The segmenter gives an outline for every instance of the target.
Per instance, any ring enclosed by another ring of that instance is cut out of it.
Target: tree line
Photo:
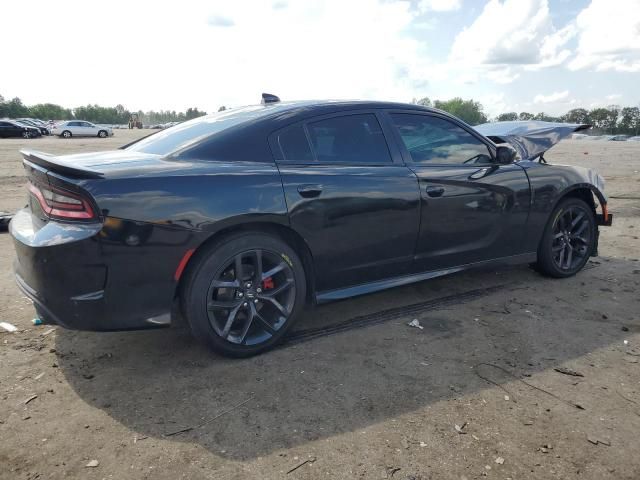
[[[537,113],[523,112],[509,112],[498,115],[494,120],[499,121],[534,120],[539,120],[553,122],[580,123],[592,125],[594,132],[598,133],[640,135],[640,107],[622,107],[615,105],[605,106],[588,110],[584,108],[575,108],[560,116],[552,116],[542,112]],[[447,101],[438,100],[432,101],[426,97],[420,100],[414,99],[412,103],[440,109],[460,118],[470,125],[477,125],[490,120],[483,110],[483,106],[478,102],[473,100],[465,100],[457,97]]]
[[[207,114],[197,108],[190,108],[183,112],[165,110],[155,111],[130,111],[120,104],[113,107],[103,107],[95,104],[69,109],[49,102],[26,107],[18,97],[6,101],[0,94],[0,118],[17,118],[28,117],[46,120],[57,120],[80,119],[102,124],[127,124],[133,113],[146,125],[188,120]],[[500,114],[493,121],[538,120],[556,122],[583,123],[592,125],[595,133],[640,135],[640,107],[611,106],[589,109],[575,108],[560,116],[552,116],[542,112],[537,113],[523,112],[508,112]],[[465,100],[458,97],[448,100],[431,100],[426,97],[419,100],[414,99],[412,103],[444,110],[471,125],[476,125],[490,121],[481,104],[473,99]],[[219,111],[225,110],[224,105]]]
[[[188,120],[207,114],[197,108],[189,108],[184,112],[179,112],[166,110],[156,111],[131,111],[120,105],[113,107],[103,107],[96,104],[83,106],[71,109],[52,103],[46,103],[29,106],[24,105],[20,98],[16,97],[10,100],[6,100],[0,94],[0,118],[37,118],[43,120],[63,120],[78,119],[100,124],[127,124],[134,113],[146,125]]]

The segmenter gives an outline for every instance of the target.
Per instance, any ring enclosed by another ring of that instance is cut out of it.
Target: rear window
[[[191,120],[174,126],[151,135],[127,147],[126,150],[162,155],[167,155],[190,147],[212,135],[255,118],[263,117],[267,112],[263,106],[257,105],[225,111]]]

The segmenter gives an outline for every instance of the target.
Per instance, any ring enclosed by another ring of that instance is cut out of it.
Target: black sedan
[[[40,131],[41,135],[45,136],[46,135],[50,135],[50,132],[48,128],[44,125],[37,121],[32,119],[23,118],[21,119],[14,120],[18,123],[36,128]]]
[[[23,150],[30,204],[16,214],[10,225],[17,253],[15,268],[18,285],[33,300],[42,321],[70,328],[92,330],[136,329],[171,325],[177,310],[187,319],[195,336],[219,352],[234,356],[253,355],[277,344],[309,305],[350,297],[480,266],[531,262],[544,275],[563,278],[576,274],[597,251],[598,226],[611,224],[601,175],[583,168],[547,164],[542,154],[561,138],[588,126],[526,122],[489,124],[475,129],[444,112],[415,105],[378,102],[283,102],[265,94],[263,104],[221,112],[164,130],[115,151],[59,156]]]
[[[20,137],[25,138],[33,138],[41,136],[41,132],[40,129],[33,126],[27,125],[11,120],[4,119],[6,120],[0,120],[0,138]]]

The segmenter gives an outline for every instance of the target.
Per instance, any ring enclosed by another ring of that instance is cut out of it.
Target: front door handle
[[[445,191],[444,187],[440,186],[427,186],[426,188],[426,192],[428,196],[433,197],[438,197],[442,196]]]
[[[323,189],[322,185],[314,184],[306,184],[304,185],[300,185],[297,189],[300,195],[305,198],[312,198],[317,197],[321,194]]]

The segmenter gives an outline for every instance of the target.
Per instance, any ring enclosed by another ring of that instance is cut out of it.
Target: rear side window
[[[425,115],[405,114],[391,114],[392,121],[399,131],[402,140],[411,157],[412,161],[416,163],[451,164],[486,164],[492,161],[488,147],[478,139],[451,121],[437,117]]]
[[[313,150],[317,161],[321,163],[360,163],[364,164],[373,163],[392,163],[388,147],[379,123],[374,114],[358,114],[331,118],[309,123],[307,127]]]
[[[282,158],[287,161],[313,162],[314,158],[303,127],[302,125],[295,125],[285,129],[278,135],[277,140],[282,153]]]

